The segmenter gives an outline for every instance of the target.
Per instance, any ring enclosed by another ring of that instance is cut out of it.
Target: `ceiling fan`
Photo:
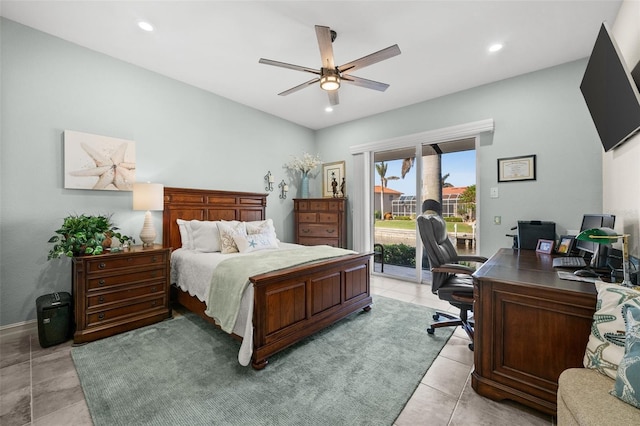
[[[390,86],[387,84],[354,76],[350,73],[362,68],[390,58],[399,55],[401,52],[397,44],[386,48],[343,65],[335,67],[332,43],[338,34],[328,27],[316,25],[315,28],[322,61],[322,66],[319,70],[272,60],[261,58],[259,63],[311,73],[319,76],[313,79],[280,93],[279,96],[285,96],[298,91],[319,82],[322,89],[327,91],[331,105],[337,105],[339,101],[337,90],[343,82],[380,91],[384,91]]]

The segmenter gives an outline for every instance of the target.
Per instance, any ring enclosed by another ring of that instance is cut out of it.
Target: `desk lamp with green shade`
[[[608,244],[618,240],[618,239],[622,239],[623,249],[623,280],[622,285],[628,287],[633,287],[630,278],[630,267],[628,247],[628,240],[629,234],[619,234],[611,228],[602,227],[600,228],[593,228],[582,231],[576,238],[578,240],[593,242],[599,244]]]

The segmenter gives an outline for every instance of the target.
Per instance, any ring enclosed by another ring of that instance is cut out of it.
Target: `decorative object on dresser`
[[[270,356],[290,346],[359,310],[369,311],[372,300],[370,292],[370,253],[357,253],[346,250],[335,250],[334,253],[349,252],[343,254],[249,276],[242,297],[253,302],[253,310],[247,306],[245,315],[238,315],[232,335],[242,340],[238,361],[243,365],[250,363],[254,369],[265,368]],[[164,187],[165,205],[163,217],[163,245],[177,248],[171,256],[173,276],[172,282],[177,284],[175,293],[178,303],[214,324],[214,320],[204,312],[211,306],[211,293],[208,301],[183,288],[180,260],[196,252],[195,246],[189,249],[189,232],[186,233],[186,243],[180,228],[185,222],[214,224],[225,221],[236,221],[247,230],[251,222],[273,222],[265,218],[267,194],[240,192]],[[204,281],[209,286],[213,281],[211,274],[205,274]],[[220,253],[199,253],[205,255],[222,255],[219,247]],[[245,358],[246,352],[242,349],[249,349],[250,359]],[[329,252],[331,247],[316,247]],[[192,278],[184,287],[195,283]],[[198,285],[204,280],[195,278]],[[245,259],[256,254],[250,252]],[[307,251],[299,247],[295,250]]]
[[[322,161],[317,154],[315,157],[308,153],[304,153],[302,157],[295,157],[283,166],[293,172],[301,172],[301,198],[309,198],[310,195],[309,190],[309,178],[314,176],[311,173],[316,167],[322,163]]]
[[[150,247],[134,246],[127,251],[91,256],[79,256],[73,258],[73,289],[76,329],[74,335],[74,343],[84,343],[157,322],[172,316],[169,301],[170,249],[158,245]]]
[[[346,199],[342,198],[311,198],[309,199],[294,199],[295,241],[297,244],[308,245],[317,245],[324,244],[336,247],[346,248]]]
[[[70,257],[84,255],[99,255],[113,243],[107,245],[105,241],[116,239],[121,243],[130,241],[131,237],[118,233],[118,228],[113,225],[110,215],[70,215],[63,219],[63,225],[54,233],[58,234],[51,237],[48,242],[54,244],[53,248],[49,251],[48,260],[65,256]]]
[[[335,198],[340,197],[344,197],[345,173],[345,161],[337,161],[339,162],[325,163],[322,166],[323,191],[322,196],[325,197],[331,197]]]
[[[156,237],[156,232],[151,215],[151,211],[163,211],[163,185],[155,183],[135,183],[133,189],[133,210],[146,210],[143,227],[140,233],[140,237],[145,247],[153,245]]]

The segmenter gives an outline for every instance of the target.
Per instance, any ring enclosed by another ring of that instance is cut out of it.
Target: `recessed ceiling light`
[[[332,112],[333,110],[334,109],[330,106],[329,106],[325,108],[325,111],[328,112]]]
[[[138,24],[139,28],[140,28],[145,31],[150,32],[154,31],[154,27],[149,23],[145,21],[139,21]]]
[[[502,49],[503,47],[503,45],[499,43],[497,43],[492,45],[491,45],[488,50],[493,53],[498,51]]]

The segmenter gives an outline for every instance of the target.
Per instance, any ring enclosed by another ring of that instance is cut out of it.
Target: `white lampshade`
[[[156,237],[156,232],[154,228],[150,211],[152,210],[159,211],[163,210],[164,200],[164,188],[162,184],[146,183],[135,183],[133,187],[133,210],[146,210],[143,227],[140,234],[140,238],[143,242],[143,246],[152,246]]]
[[[133,210],[154,211],[162,211],[164,203],[164,187],[162,184],[152,183],[134,183],[133,188]]]

